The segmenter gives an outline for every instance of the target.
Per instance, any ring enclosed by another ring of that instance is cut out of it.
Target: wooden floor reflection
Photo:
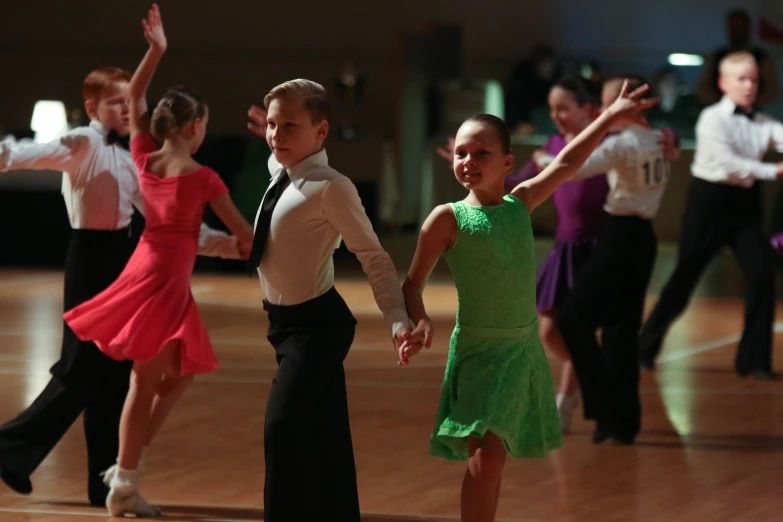
[[[731,370],[743,313],[735,275],[711,276],[724,291],[701,291],[667,339],[659,372],[642,375],[644,429],[635,447],[594,446],[589,442],[592,426],[578,418],[564,448],[541,460],[507,462],[498,519],[523,522],[645,521],[783,521],[783,383],[739,379]],[[238,276],[195,275],[192,287],[222,364],[220,371],[198,378],[149,453],[143,491],[150,501],[163,506],[169,521],[244,521],[262,519],[264,407],[275,365],[272,349],[265,340],[266,320],[260,305],[261,295],[256,279]],[[459,518],[459,491],[464,464],[429,458],[427,442],[433,425],[456,303],[454,287],[447,281],[434,282],[424,294],[437,326],[436,344],[406,368],[397,368],[387,332],[366,281],[349,273],[336,284],[359,321],[356,340],[346,363],[361,503],[367,521],[453,521]],[[62,276],[57,271],[4,270],[0,274],[0,420],[10,419],[26,406],[49,380],[48,370],[58,355],[61,332]],[[78,422],[33,476],[34,494],[22,498],[0,484],[0,521],[44,522],[109,518],[104,510],[86,505],[86,465],[82,427]],[[648,304],[652,303],[672,259],[662,256]],[[783,371],[783,357],[778,353],[774,367]],[[559,362],[551,360],[556,375]]]

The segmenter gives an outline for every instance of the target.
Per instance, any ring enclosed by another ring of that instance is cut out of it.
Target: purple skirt
[[[549,312],[560,308],[574,284],[575,279],[578,272],[592,253],[598,241],[598,237],[584,239],[556,241],[539,271],[537,278],[537,308],[539,313]]]

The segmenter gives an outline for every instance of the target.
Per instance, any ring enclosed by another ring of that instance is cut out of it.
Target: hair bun
[[[163,141],[172,135],[177,129],[177,123],[176,118],[170,107],[161,104],[157,106],[153,112],[150,127],[152,136],[158,140]]]

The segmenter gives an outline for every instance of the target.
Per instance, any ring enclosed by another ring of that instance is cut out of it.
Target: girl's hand
[[[238,240],[237,245],[238,252],[240,259],[244,260],[248,260],[250,256],[252,248],[252,242],[253,241],[249,242]]]
[[[453,136],[447,138],[446,145],[442,146],[436,148],[436,153],[444,159],[450,164],[453,160],[454,155],[455,139]]]
[[[649,109],[658,103],[658,98],[642,98],[642,95],[649,90],[649,86],[645,84],[629,94],[627,91],[628,87],[627,79],[623,84],[619,97],[613,104],[606,109],[605,114],[616,123],[625,123],[634,124],[649,128],[649,123],[638,114]]]
[[[151,48],[163,52],[167,49],[167,42],[160,14],[160,10],[157,4],[153,4],[151,8],[148,12],[147,20],[142,20],[142,24],[144,29],[144,35]]]
[[[398,365],[403,366],[409,364],[409,359],[420,352],[423,347],[429,349],[432,343],[433,331],[432,322],[428,319],[421,319],[415,329],[406,336],[402,342],[397,345],[399,360]]]
[[[248,112],[248,116],[251,121],[247,124],[249,130],[254,134],[262,139],[266,140],[267,122],[267,112],[263,109],[256,106],[252,105]]]

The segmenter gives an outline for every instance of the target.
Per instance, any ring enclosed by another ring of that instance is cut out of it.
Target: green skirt
[[[430,442],[430,455],[452,460],[464,460],[468,458],[468,437],[482,437],[489,431],[503,440],[507,452],[514,458],[544,458],[547,452],[562,447],[563,440],[559,422],[550,368],[538,336],[537,321],[525,328],[503,329],[476,327],[458,324],[451,337],[449,353],[435,427]]]

